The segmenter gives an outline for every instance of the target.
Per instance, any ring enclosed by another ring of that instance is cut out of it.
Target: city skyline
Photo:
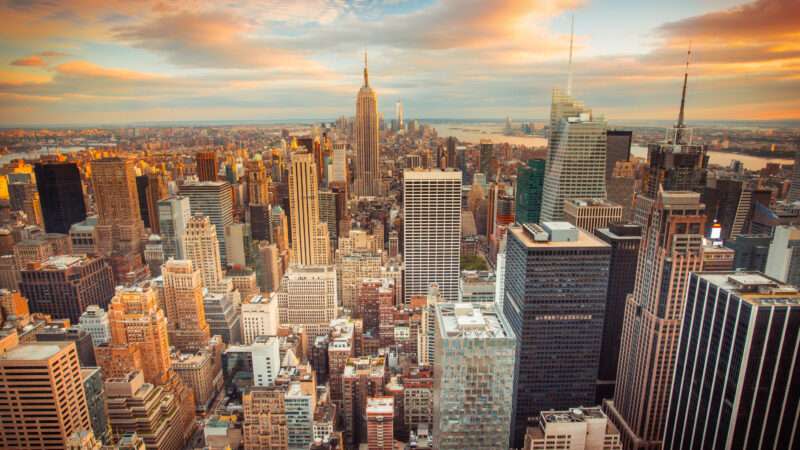
[[[361,52],[368,48],[380,113],[387,119],[394,117],[394,103],[402,101],[406,117],[429,118],[546,117],[551,88],[566,85],[570,16],[576,16],[573,94],[613,121],[634,119],[673,120],[687,45],[692,46],[689,120],[783,120],[800,118],[800,82],[796,75],[800,51],[791,39],[800,22],[791,0],[681,2],[677,5],[637,5],[622,1],[495,2],[407,1],[354,3],[313,0],[287,4],[188,5],[176,2],[136,5],[84,2],[8,2],[0,7],[0,15],[8,25],[0,34],[4,41],[0,54],[0,122],[9,125],[27,125],[194,121],[317,119],[352,115],[352,89],[360,84]]]

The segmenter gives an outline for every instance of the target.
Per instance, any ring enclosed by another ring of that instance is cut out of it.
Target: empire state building
[[[365,53],[364,84],[358,92],[356,107],[355,134],[355,150],[354,193],[356,197],[373,197],[382,196],[380,167],[379,138],[379,129],[377,107],[377,96],[369,85],[366,54]]]

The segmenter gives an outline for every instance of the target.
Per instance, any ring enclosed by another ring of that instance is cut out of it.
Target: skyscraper
[[[606,179],[610,178],[612,174],[617,162],[622,161],[628,161],[630,157],[631,146],[632,142],[632,131],[624,130],[607,130],[607,137],[606,144],[607,148],[606,159]]]
[[[636,224],[612,224],[607,228],[600,228],[595,231],[596,236],[611,246],[611,256],[606,303],[605,318],[598,376],[597,395],[595,404],[601,404],[603,399],[609,399],[613,397],[617,371],[617,367],[625,306],[627,296],[633,292],[637,266],[637,262],[641,240],[641,227]]]
[[[58,450],[66,448],[66,439],[75,432],[92,430],[76,347],[73,342],[18,343],[16,333],[0,340],[0,449],[49,449]]]
[[[336,272],[332,266],[297,266],[291,268],[285,273],[278,292],[280,324],[290,326],[303,327],[309,336],[313,337],[326,333],[330,322],[336,318],[338,303],[337,299]]]
[[[233,223],[233,196],[231,186],[226,182],[209,181],[205,182],[189,182],[180,186],[180,194],[189,198],[192,215],[201,215],[208,216],[211,223],[215,225],[220,256],[223,267],[227,266],[227,251],[225,239],[225,228]]]
[[[481,139],[479,147],[479,171],[485,175],[487,181],[495,180],[496,176],[495,170],[496,166],[496,161],[494,153],[494,146],[491,140]]]
[[[298,264],[305,265],[323,264],[325,262],[319,260],[318,252],[315,248],[315,238],[319,230],[318,226],[320,222],[318,180],[312,154],[306,152],[292,154],[291,168],[289,178],[289,190],[290,216],[292,243],[292,260]]]
[[[158,234],[160,225],[158,215],[157,203],[167,195],[166,187],[161,177],[156,173],[149,173],[136,177],[137,195],[139,200],[140,214],[146,228],[150,228],[152,233]]]
[[[67,318],[76,324],[89,305],[97,305],[105,309],[114,294],[114,279],[111,267],[104,258],[81,255],[74,256],[66,255],[52,256],[41,263],[33,263],[21,271],[20,291],[23,296],[28,299],[31,312],[45,313],[59,319]]]
[[[394,417],[394,399],[391,397],[368,397],[365,410],[367,426],[367,450],[395,450],[393,425]]]
[[[603,199],[589,199],[571,198],[564,201],[564,215],[565,221],[570,223],[591,233],[594,233],[596,229],[606,227],[610,224],[622,221],[623,208],[622,206]]]
[[[627,449],[649,449],[659,445],[663,436],[664,424],[671,386],[671,375],[674,371],[677,345],[683,313],[688,273],[702,270],[702,232],[706,218],[699,194],[685,191],[660,191],[654,202],[644,197],[637,199],[637,210],[643,208],[650,211],[643,226],[642,241],[633,293],[627,297],[623,322],[614,401],[606,401],[604,408],[621,433]]]
[[[262,160],[254,160],[248,162],[246,171],[248,192],[248,203],[253,204],[266,205],[270,204],[270,188],[271,180],[266,171],[266,168]]]
[[[765,274],[782,282],[796,286],[800,285],[800,250],[795,251],[796,247],[800,244],[800,227],[796,226],[787,226],[781,225],[776,227],[771,241],[765,267]]]
[[[397,101],[395,105],[395,110],[396,118],[397,130],[404,130],[405,125],[404,124],[404,118],[403,105],[401,101]]]
[[[168,198],[158,201],[158,215],[160,234],[164,251],[164,255],[165,259],[173,258],[177,259],[181,259],[185,258],[183,239],[187,224],[191,216],[190,201],[188,197],[180,196],[173,196]]]
[[[28,223],[41,226],[44,225],[39,195],[31,173],[11,173],[7,175],[8,183],[9,198],[11,209],[24,212],[28,218]]]
[[[757,272],[701,273],[690,274],[682,325],[681,337],[676,354],[677,361],[664,437],[664,448],[678,450],[687,449],[782,449],[797,448],[800,436],[796,421],[800,411],[800,398],[797,394],[800,378],[798,343],[800,332],[800,295],[795,287],[780,283]]]
[[[140,207],[136,183],[136,176],[133,159],[112,157],[91,161],[91,177],[95,207],[98,219],[95,229],[97,236],[97,249],[100,254],[109,258],[114,271],[115,279],[118,283],[142,280],[147,276],[148,270],[142,258],[143,239],[145,235],[145,229],[140,213]]]
[[[218,165],[215,151],[207,151],[205,152],[199,152],[195,155],[196,167],[196,173],[199,181],[217,181]]]
[[[552,99],[547,163],[543,188],[541,221],[556,221],[563,220],[563,203],[567,198],[606,198],[605,184],[606,158],[606,121],[600,116],[593,116],[592,111],[566,93],[554,88]]]
[[[355,138],[354,183],[354,195],[358,197],[382,196],[380,167],[379,132],[377,105],[377,97],[374,91],[369,85],[366,54],[365,52],[364,83],[358,93],[356,105],[355,129],[354,134]]]
[[[223,277],[219,247],[217,243],[217,234],[214,223],[213,225],[207,216],[193,216],[187,223],[183,241],[186,259],[191,260],[194,267],[201,272],[204,287],[212,291],[218,291],[222,285]]]
[[[155,291],[147,284],[140,287],[119,288],[109,308],[109,317],[111,329],[111,346],[127,349],[127,353],[139,355],[131,359],[138,361],[138,365],[121,359],[107,358],[105,364],[100,364],[109,377],[124,374],[136,369],[142,370],[145,379],[149,384],[164,385],[170,381],[170,357],[167,321],[163,311],[159,308]],[[98,354],[98,360],[102,359]]]
[[[206,346],[210,337],[209,325],[206,321],[203,299],[203,288],[201,271],[194,267],[191,260],[173,260],[166,261],[162,270],[165,312],[168,320],[168,326],[170,344],[176,347],[183,352],[195,352]]]
[[[565,222],[545,222],[540,226],[533,223],[510,227],[507,235],[504,313],[519,344],[516,371],[512,447],[521,447],[529,418],[538,416],[541,411],[553,409],[560,410],[594,403],[603,329],[610,259],[610,246],[592,235]]]
[[[406,170],[403,175],[404,222],[403,227],[404,256],[406,265],[404,284],[404,296],[407,303],[413,295],[425,295],[431,283],[437,283],[446,301],[455,302],[458,298],[458,287],[460,256],[461,224],[461,173],[456,171],[426,170]]]
[[[57,163],[36,163],[35,169],[37,189],[39,194],[45,230],[50,233],[68,233],[71,225],[86,220],[86,213],[83,189],[79,169],[75,163]]]
[[[542,195],[546,161],[542,159],[530,159],[525,166],[521,166],[518,170],[515,190],[516,202],[515,206],[517,223],[539,223],[540,219],[542,203]]]
[[[493,304],[444,303],[436,306],[436,324],[434,378],[433,424],[434,448],[444,450],[477,449],[490,449],[503,450],[509,448],[509,433],[511,426],[514,389],[514,372],[516,341],[515,337],[502,315],[495,311]]]
[[[800,150],[795,155],[791,184],[789,192],[786,199],[792,202],[800,201]]]
[[[632,220],[642,226],[642,241],[634,290],[626,302],[614,400],[604,402],[604,408],[621,433],[625,449],[660,448],[671,389],[671,375],[674,371],[688,278],[689,273],[702,270],[703,234],[706,220],[705,207],[701,202],[699,193],[704,184],[707,159],[704,146],[692,144],[690,130],[684,125],[684,109],[688,70],[688,61],[678,121],[665,142],[649,145],[649,170],[642,194],[637,197]]]

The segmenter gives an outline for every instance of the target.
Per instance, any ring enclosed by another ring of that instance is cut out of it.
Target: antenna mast
[[[569,95],[572,95],[573,73],[572,64],[573,52],[574,30],[574,13],[571,17],[570,38],[569,52],[568,69],[568,76],[566,93]]]

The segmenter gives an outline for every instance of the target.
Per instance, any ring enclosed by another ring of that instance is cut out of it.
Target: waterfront
[[[432,124],[440,137],[455,136],[460,142],[471,143],[477,143],[482,139],[488,139],[495,143],[508,143],[514,145],[523,145],[533,147],[545,147],[548,139],[537,136],[507,136],[503,134],[504,124],[487,122],[485,123],[452,123]],[[727,167],[734,160],[740,160],[748,170],[759,170],[763,168],[769,163],[777,163],[790,166],[794,162],[790,159],[770,158],[723,152],[709,151],[709,164]],[[647,149],[643,146],[632,146],[632,156],[647,159]]]

